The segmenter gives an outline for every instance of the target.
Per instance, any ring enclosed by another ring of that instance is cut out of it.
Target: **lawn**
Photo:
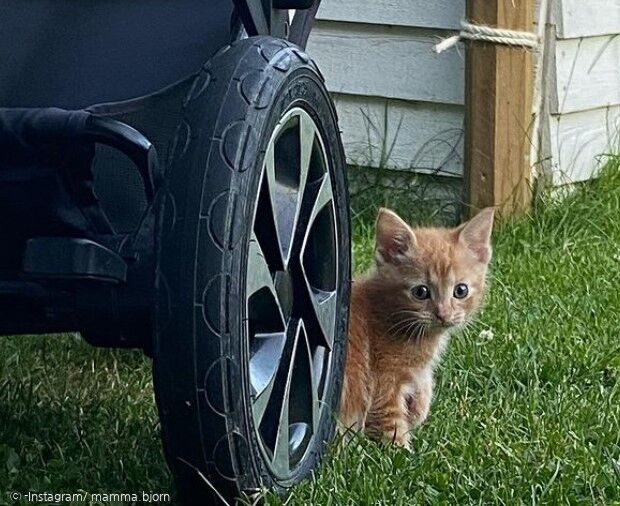
[[[599,179],[581,187],[560,203],[550,199],[529,216],[502,225],[495,234],[492,285],[486,308],[471,328],[454,337],[439,371],[436,399],[428,422],[413,434],[413,453],[377,445],[360,437],[347,445],[335,444],[327,464],[287,499],[289,505],[403,505],[431,503],[620,504],[620,159],[614,159]],[[135,352],[93,349],[74,336],[5,338],[0,345],[0,490],[119,492],[143,491],[172,492],[172,486],[161,454],[148,360]],[[357,271],[368,267],[372,257],[372,226],[357,221],[354,249]],[[268,504],[279,504],[283,500],[268,495]]]

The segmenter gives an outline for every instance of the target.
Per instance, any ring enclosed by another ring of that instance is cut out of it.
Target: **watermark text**
[[[83,491],[77,492],[35,492],[31,491],[22,493],[17,491],[9,491],[7,494],[8,499],[13,502],[28,503],[55,503],[59,504],[66,503],[106,503],[110,502],[131,503],[162,503],[171,502],[171,495],[168,493],[149,492],[145,491],[125,493],[92,493]]]

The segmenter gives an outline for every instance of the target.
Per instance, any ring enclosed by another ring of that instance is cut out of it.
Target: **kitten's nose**
[[[450,316],[449,311],[445,308],[441,307],[437,309],[436,308],[435,315],[436,319],[442,323],[444,324],[449,322],[450,318]]]

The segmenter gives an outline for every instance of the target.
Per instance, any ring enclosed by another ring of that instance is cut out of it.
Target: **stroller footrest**
[[[28,239],[23,259],[23,273],[30,277],[76,280],[83,279],[92,279],[113,282],[125,282],[127,275],[127,264],[118,254],[102,245],[91,240],[79,238],[50,237]]]

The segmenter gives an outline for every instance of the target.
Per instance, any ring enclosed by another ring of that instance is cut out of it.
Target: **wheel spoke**
[[[328,366],[326,362],[329,360],[330,356],[328,349],[323,346],[315,346],[312,358],[312,373],[316,394],[319,402],[323,399],[324,391],[324,387],[327,379],[325,376],[326,370]]]
[[[308,424],[312,427],[312,434],[316,433],[318,418],[314,413],[318,408],[318,403],[313,386],[309,343],[303,320],[299,320],[296,327],[293,349],[284,392],[284,397],[280,414],[277,434],[273,457],[273,466],[276,472],[284,473],[290,471],[291,461],[291,443],[295,442],[297,451],[301,441],[291,441],[291,429]],[[309,392],[303,385],[310,379]],[[305,396],[309,393],[309,398]]]
[[[336,292],[326,292],[310,288],[310,294],[312,301],[312,308],[323,335],[323,339],[320,343],[330,350],[333,345],[334,334],[337,296]]]
[[[289,430],[288,399],[285,400],[279,421],[278,432],[275,445],[272,463],[273,467],[277,474],[285,475],[289,472],[290,468]]]
[[[309,219],[309,224],[304,236],[301,257],[302,272],[314,315],[323,335],[323,345],[331,349],[334,337],[337,296],[335,285],[336,265],[327,266],[323,264],[318,266],[327,270],[323,272],[316,272],[318,258],[311,254],[316,245],[311,243],[311,234],[318,234],[321,242],[318,246],[323,248],[330,238],[323,234],[334,234],[333,225],[333,192],[329,175],[325,174],[321,180],[315,184],[319,186],[314,199]],[[314,225],[320,221],[321,230],[314,230]],[[310,266],[315,270],[309,271]],[[333,244],[335,249],[335,236]]]
[[[284,269],[284,261],[282,257],[282,253],[281,242],[276,221],[275,208],[274,206],[275,198],[271,191],[275,184],[274,177],[274,153],[273,144],[267,151],[265,157],[265,169],[262,174],[259,191],[259,197],[253,229],[259,242],[262,246],[264,255],[272,270],[280,270]]]
[[[280,360],[276,362],[273,374],[266,385],[262,389],[258,389],[253,402],[253,415],[256,426],[260,426],[264,415],[272,395],[277,376],[278,369],[282,367],[282,363],[283,349],[280,353]],[[250,370],[251,382],[252,380],[252,358],[250,361]],[[283,344],[285,344],[285,336],[283,336]]]
[[[273,379],[280,362],[285,341],[285,322],[283,312],[269,267],[256,236],[252,234],[249,247],[248,260],[247,288],[248,304],[247,312],[250,335],[250,381],[253,391],[253,395],[261,397]]]
[[[253,233],[249,245],[246,284],[247,310],[247,319],[250,330],[250,336],[283,332],[285,328],[285,318],[281,301],[268,265],[259,243]]]
[[[276,159],[276,146],[272,145],[267,153],[266,162],[267,181],[275,219],[279,245],[285,268],[287,267],[292,247],[292,240],[299,199],[299,182],[296,178],[299,165],[299,160],[291,160],[289,155],[287,160],[281,161]]]
[[[301,114],[299,118],[300,123],[299,127],[300,141],[300,153],[301,181],[299,195],[300,193],[300,201],[302,200],[305,190],[306,183],[308,179],[314,146],[317,134],[316,126],[309,116],[306,114]],[[299,214],[299,208],[296,213]]]
[[[316,172],[321,169],[315,166],[317,162],[314,157],[315,151],[315,145],[318,133],[316,126],[310,117],[305,113],[299,115],[300,173],[300,182],[298,194],[298,202],[295,214],[294,227],[292,241],[299,243],[307,233],[307,223],[308,209],[313,205],[314,193],[316,185]]]
[[[254,423],[259,427],[261,423],[269,402],[274,387],[275,375],[270,382],[260,395],[253,400],[253,409]]]
[[[262,395],[272,382],[274,378],[280,362],[286,338],[285,332],[276,332],[272,333],[259,333],[253,337],[250,362],[250,381],[257,397],[261,397]]]
[[[249,245],[246,293],[248,298],[263,288],[267,288],[274,296],[277,301],[277,296],[272,276],[264,254],[255,234],[252,232]]]
[[[304,112],[300,110],[296,115],[284,120],[284,134],[268,147],[265,157],[265,169],[278,235],[278,240],[285,267],[287,267],[289,262],[306,186],[311,163],[314,144],[317,133],[316,126],[310,117]],[[287,126],[289,123],[294,126]]]
[[[260,429],[262,435],[267,444],[271,449],[275,448],[275,444],[278,432],[278,427],[275,423],[280,419],[285,402],[288,413],[288,395],[289,377],[291,373],[293,358],[297,342],[296,329],[289,327],[286,332],[283,349],[279,361],[276,365],[276,372],[261,393],[255,399],[253,405],[253,411],[255,423]]]
[[[275,223],[276,239],[278,248],[282,261],[283,268],[286,268],[291,242],[289,229],[292,229],[292,223],[289,225],[287,221],[288,212],[291,206],[291,197],[290,192],[278,191],[280,186],[277,181],[276,176],[275,143],[270,143],[265,155],[265,171],[270,210]]]
[[[300,337],[303,332],[303,323],[299,320],[294,325],[290,325],[287,331],[287,339],[277,372],[272,380],[263,393],[256,401],[254,408],[254,418],[267,445],[272,450],[272,467],[279,473],[284,474],[289,471],[290,465],[289,440],[289,407],[291,387],[291,383],[297,350]],[[260,399],[265,395],[269,399]]]
[[[333,202],[333,191],[330,178],[328,174],[325,174],[317,183],[319,186],[318,192],[314,200],[308,226],[304,239],[306,242],[310,231],[320,211]]]
[[[314,374],[313,361],[311,347],[307,333],[304,330],[303,335],[303,341],[298,346],[300,357],[303,364],[298,365],[303,368],[303,374],[307,374],[307,376],[310,380],[311,400],[311,418],[310,422],[312,427],[312,433],[316,434],[318,429],[319,417],[318,381]]]

